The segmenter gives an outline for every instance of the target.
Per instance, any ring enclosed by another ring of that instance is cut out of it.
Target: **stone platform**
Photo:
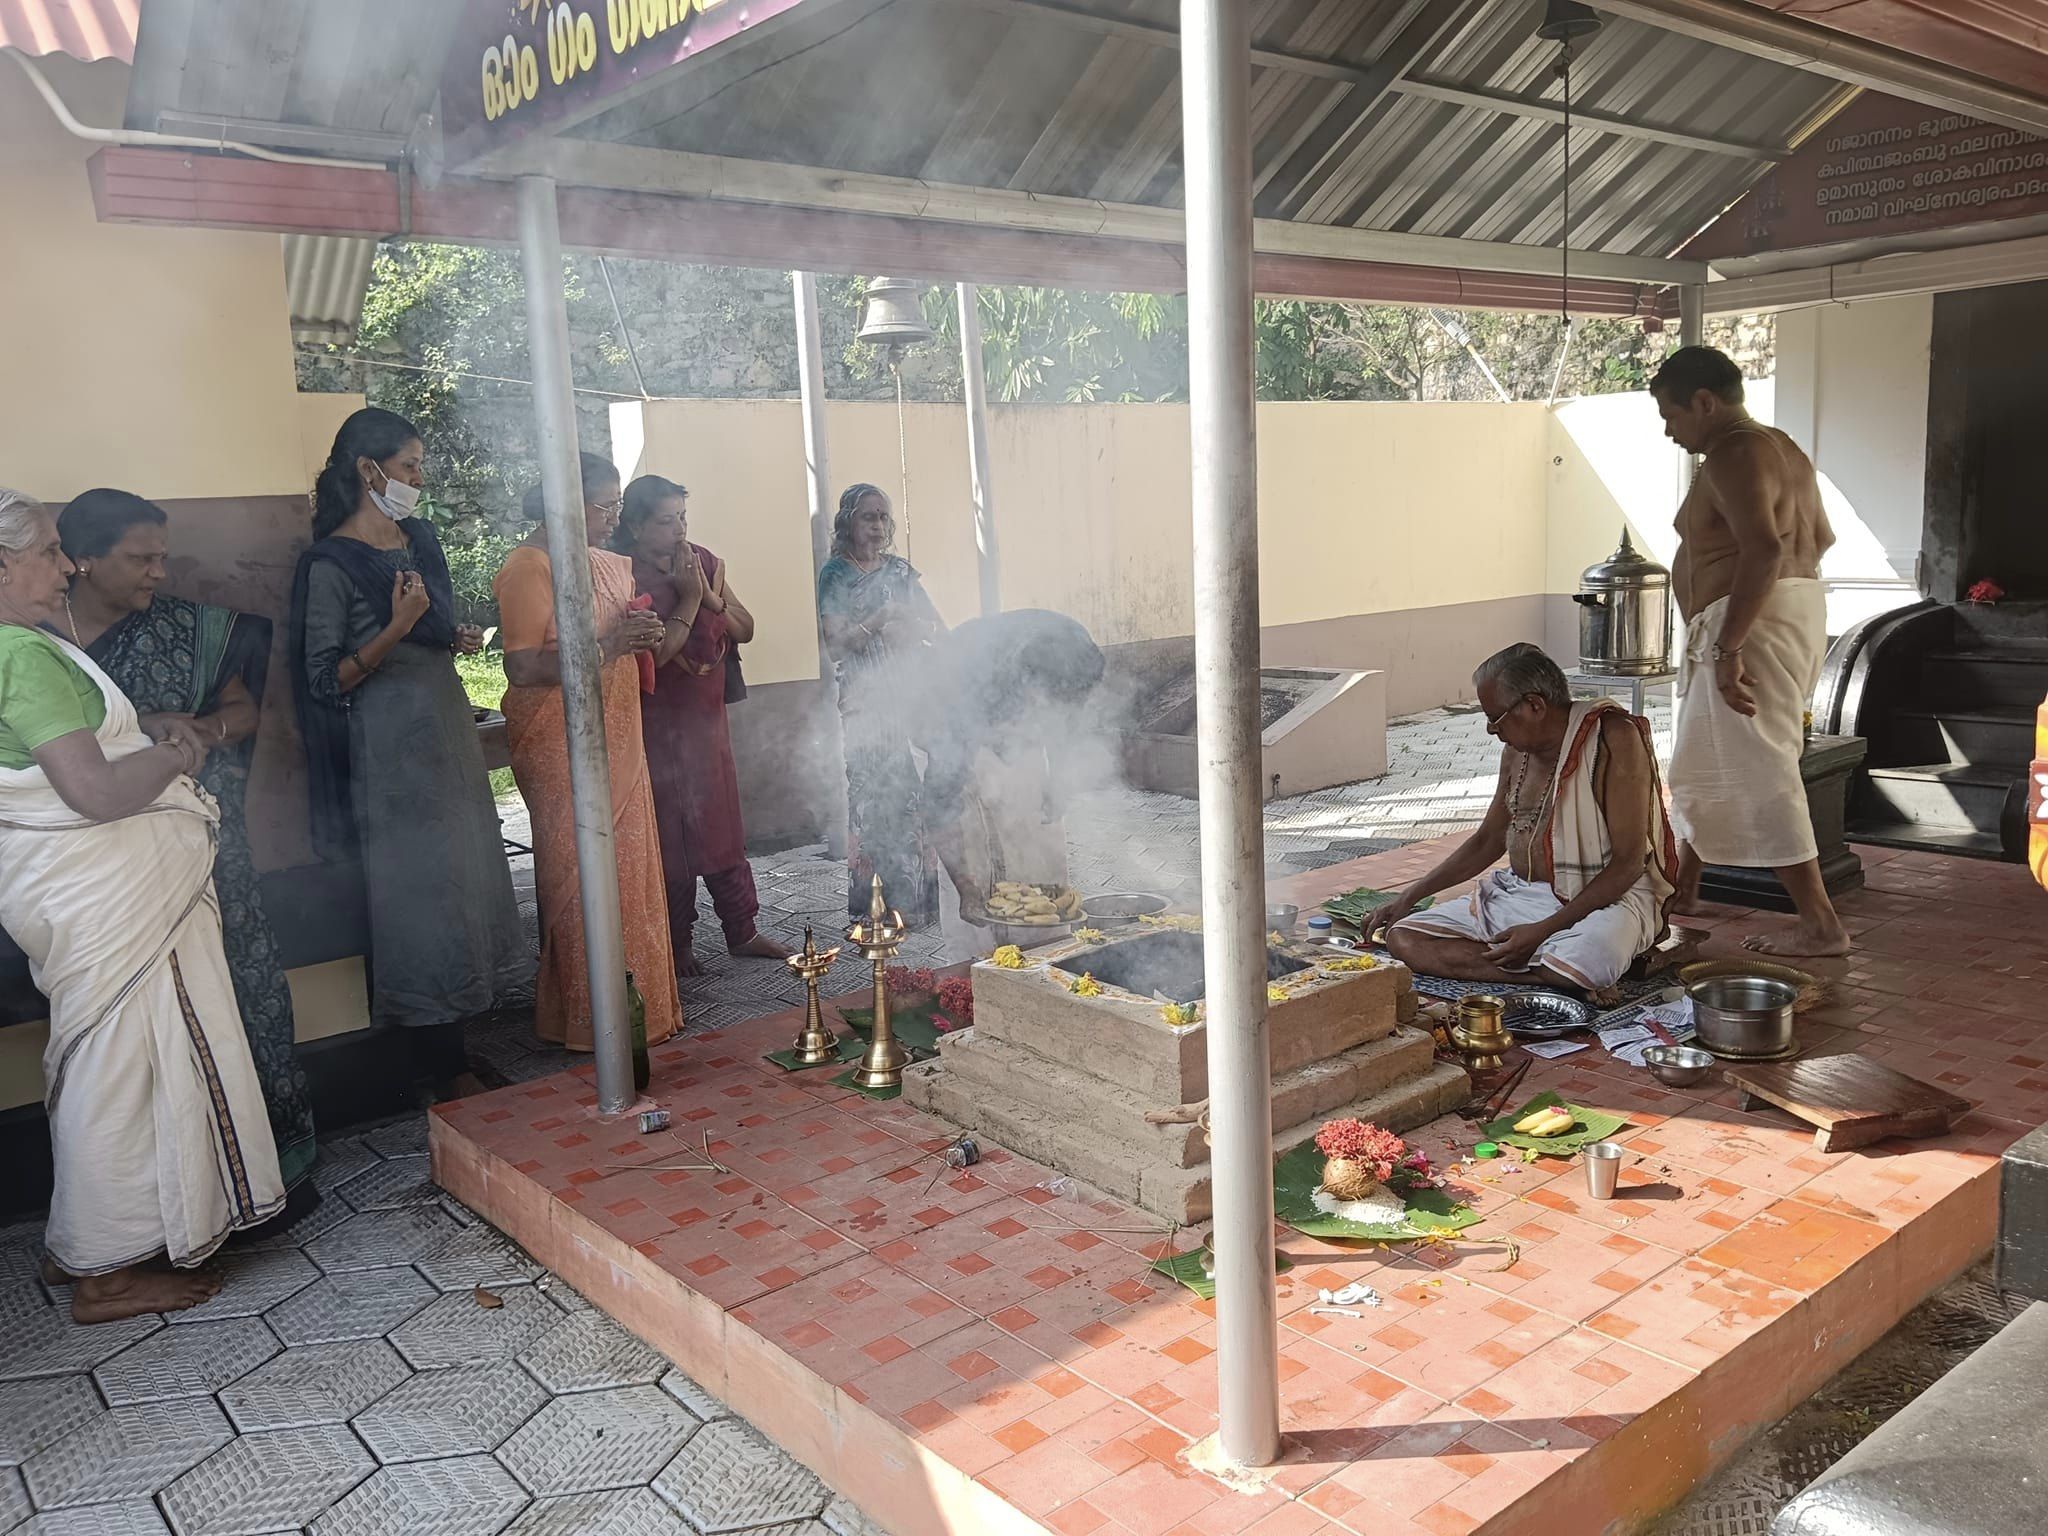
[[[1371,1248],[1278,1234],[1296,1268],[1277,1280],[1286,1458],[1253,1484],[1229,1487],[1190,1466],[1188,1449],[1215,1428],[1214,1309],[1148,1272],[1165,1225],[1122,1201],[1065,1198],[1052,1170],[994,1144],[981,1167],[947,1174],[933,1156],[953,1132],[904,1102],[878,1103],[760,1061],[795,1033],[794,1015],[656,1048],[654,1097],[675,1113],[679,1134],[653,1139],[597,1116],[587,1068],[442,1107],[432,1119],[433,1166],[440,1181],[864,1508],[893,1536],[1231,1536],[1522,1536],[1542,1530],[1633,1533],[1875,1341],[1908,1310],[1991,1246],[2001,1150],[2048,1114],[2048,1052],[2036,997],[2048,970],[2041,897],[2021,868],[1866,850],[1869,886],[1843,903],[1860,954],[1825,967],[1835,995],[1799,1025],[1808,1052],[1857,1050],[1953,1089],[1979,1106],[1949,1137],[1824,1156],[1788,1116],[1742,1113],[1719,1081],[1672,1091],[1594,1051],[1533,1067],[1527,1086],[1629,1116],[1620,1198],[1592,1204],[1575,1164],[1470,1165],[1462,1174],[1483,1223],[1446,1246]],[[1304,905],[1358,884],[1395,885],[1442,854],[1428,845],[1303,877],[1288,893]],[[1369,1282],[1386,1303],[1356,1319],[1314,1315],[1318,1287]],[[1410,1137],[1439,1158],[1470,1148],[1471,1127],[1446,1117]],[[1783,919],[1734,911],[1717,920],[1712,954]],[[619,1166],[679,1162],[705,1141],[730,1173]]]
[[[975,1027],[941,1039],[939,1057],[905,1073],[905,1099],[916,1107],[1184,1227],[1207,1220],[1212,1210],[1208,1137],[1198,1124],[1148,1124],[1146,1112],[1195,1103],[1209,1095],[1205,1023],[1169,1024],[1151,990],[1161,984],[1177,999],[1198,992],[1203,946],[1200,934],[1142,927],[1097,944],[1067,941],[1028,953],[1024,969],[1008,970],[985,962],[974,966]],[[1297,1147],[1331,1116],[1354,1116],[1401,1132],[1464,1104],[1470,1083],[1458,1066],[1436,1063],[1428,1034],[1398,1022],[1404,1010],[1413,1018],[1412,973],[1396,963],[1361,972],[1328,972],[1316,963],[1331,952],[1287,943],[1268,950],[1269,972],[1278,994],[1267,1006],[1275,1156]],[[1077,980],[1123,978],[1096,997],[1074,994]]]

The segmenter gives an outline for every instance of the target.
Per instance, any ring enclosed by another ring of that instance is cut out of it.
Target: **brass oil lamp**
[[[825,1027],[820,996],[820,981],[841,953],[839,946],[820,953],[816,946],[812,928],[807,924],[802,951],[786,958],[784,963],[805,982],[806,993],[805,1016],[793,1048],[795,1060],[799,1066],[816,1066],[838,1059],[839,1039]]]
[[[907,1050],[894,1038],[885,970],[903,943],[908,931],[899,913],[887,907],[880,876],[873,877],[871,901],[867,917],[855,921],[847,930],[847,939],[873,966],[873,1026],[867,1050],[853,1071],[853,1081],[863,1089],[884,1089],[901,1086],[903,1069],[910,1059]]]

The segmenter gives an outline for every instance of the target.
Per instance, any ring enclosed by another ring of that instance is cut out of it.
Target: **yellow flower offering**
[[[1351,973],[1368,971],[1377,968],[1379,963],[1374,956],[1361,955],[1337,960],[1324,965],[1321,969],[1330,973]]]
[[[1269,1003],[1278,1003],[1286,1001],[1290,994],[1283,986],[1269,984],[1267,991],[1267,999]]]
[[[1081,928],[1074,932],[1073,937],[1076,942],[1087,945],[1101,944],[1105,939],[1105,935],[1102,931],[1091,928]]]
[[[991,963],[997,967],[1008,970],[1022,970],[1025,966],[1025,959],[1020,947],[1013,945],[1004,945],[996,949],[991,957]]]
[[[1199,1017],[1199,1004],[1182,1004],[1169,1002],[1161,1006],[1161,1017],[1166,1024],[1175,1027],[1183,1027],[1195,1024]]]
[[[1068,991],[1077,996],[1086,997],[1100,996],[1104,990],[1103,985],[1090,974],[1085,974],[1079,978],[1069,983]]]

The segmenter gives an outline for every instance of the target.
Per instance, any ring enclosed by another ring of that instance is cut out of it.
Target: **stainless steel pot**
[[[1698,1043],[1718,1055],[1737,1058],[1768,1058],[1787,1053],[1794,1045],[1794,1018],[1797,990],[1783,981],[1760,976],[1723,975],[1702,980],[1689,986]]]
[[[1645,676],[1670,672],[1672,601],[1670,571],[1635,550],[1625,528],[1618,548],[1607,560],[1586,569],[1574,601],[1579,605],[1580,667],[1584,673],[1613,676]]]

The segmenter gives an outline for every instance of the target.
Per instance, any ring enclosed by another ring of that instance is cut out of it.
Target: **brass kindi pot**
[[[1504,1025],[1505,1002],[1502,998],[1489,994],[1471,994],[1459,1000],[1457,1018],[1449,1030],[1452,1044],[1465,1056],[1468,1069],[1474,1072],[1496,1070],[1502,1066],[1504,1053],[1512,1047],[1514,1041]]]

